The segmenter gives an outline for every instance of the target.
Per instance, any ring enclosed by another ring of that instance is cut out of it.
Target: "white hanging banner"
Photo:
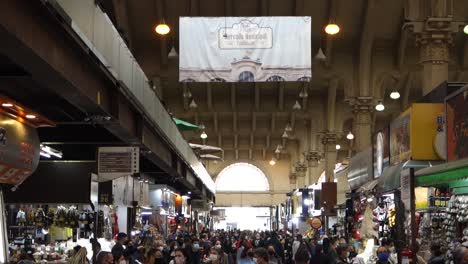
[[[180,44],[179,81],[184,82],[245,82],[284,81],[310,81],[312,73],[311,68],[311,17],[180,17]]]

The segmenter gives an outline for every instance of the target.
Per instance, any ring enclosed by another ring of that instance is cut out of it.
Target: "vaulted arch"
[[[238,192],[247,191],[266,192],[270,190],[270,184],[268,179],[264,172],[256,166],[252,164],[244,162],[237,162],[239,163],[234,163],[224,168],[218,175],[215,182],[217,191],[233,191]]]

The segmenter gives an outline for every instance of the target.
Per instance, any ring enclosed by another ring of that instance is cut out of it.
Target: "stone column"
[[[296,189],[297,178],[295,173],[291,172],[289,176],[290,187],[291,191],[295,189]]]
[[[337,135],[334,133],[328,132],[323,136],[322,140],[322,144],[324,145],[325,169],[326,179],[327,182],[333,182],[334,178],[334,171],[337,159],[337,152],[336,148],[337,140]]]
[[[371,97],[359,97],[354,99],[351,103],[353,109],[354,117],[355,150],[358,152],[362,151],[371,146],[372,136],[372,118],[373,106]]]
[[[307,166],[306,166],[305,162],[298,161],[295,166],[295,170],[297,179],[297,188],[304,188],[305,186],[305,178],[307,170]]]
[[[313,151],[304,152],[304,158],[308,167],[309,167],[308,183],[309,185],[314,184],[317,177],[316,175],[319,161],[320,161],[321,157],[320,153],[316,150],[311,150]]]
[[[448,80],[449,45],[451,42],[451,38],[441,39],[435,39],[432,37],[426,38],[424,37],[418,40],[418,44],[420,45],[420,63],[423,69],[422,81],[423,85],[423,95],[426,95],[443,82]]]

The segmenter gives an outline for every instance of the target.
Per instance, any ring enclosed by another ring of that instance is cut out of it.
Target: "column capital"
[[[290,173],[289,178],[290,185],[291,184],[296,184],[297,177],[296,173]]]
[[[351,107],[352,107],[352,111],[355,113],[365,112],[373,112],[374,106],[374,98],[372,97],[354,97],[347,100]]]
[[[305,175],[307,171],[307,167],[305,163],[300,161],[297,161],[295,165],[295,172],[297,177],[305,177]]]
[[[338,134],[327,131],[323,136],[322,139],[322,144],[325,145],[331,145],[335,146],[337,142],[337,135]]]
[[[304,159],[308,162],[308,166],[311,167],[318,167],[318,163],[322,157],[321,153],[319,151],[313,150],[315,151],[307,151],[303,152]]]

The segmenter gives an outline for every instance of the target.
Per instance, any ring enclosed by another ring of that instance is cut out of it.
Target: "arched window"
[[[311,77],[310,77],[305,76],[300,78],[296,81],[301,82],[310,82],[311,81]]]
[[[251,164],[247,163],[236,163],[226,167],[221,171],[216,180],[216,191],[260,191],[264,192],[269,190],[269,185],[268,180],[264,173],[257,167]]]
[[[211,82],[226,82],[226,80],[221,78],[214,78],[209,81]]]
[[[193,79],[190,78],[182,80],[182,82],[197,82]]]
[[[252,72],[248,71],[243,71],[245,72],[241,72],[239,76],[239,82],[254,82],[255,80],[254,78],[254,74]]]
[[[274,76],[270,76],[269,79],[268,77],[266,81],[269,82],[283,82],[286,80],[282,77],[277,75],[272,75]]]

